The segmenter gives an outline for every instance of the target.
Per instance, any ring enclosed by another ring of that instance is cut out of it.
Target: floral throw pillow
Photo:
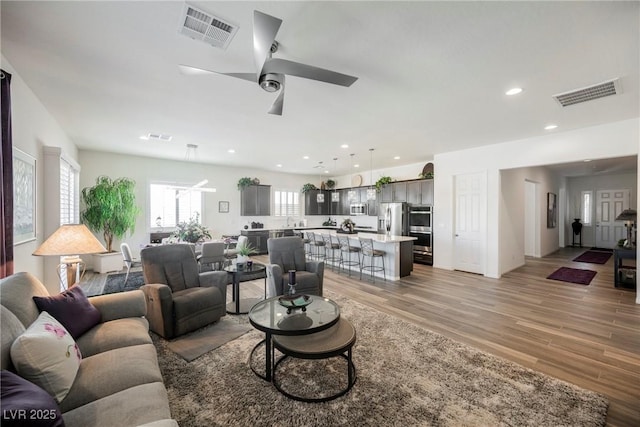
[[[11,347],[11,359],[19,375],[39,386],[51,395],[60,403],[67,395],[76,377],[82,357],[79,348],[67,330],[55,319],[44,310],[32,325],[14,341]]]

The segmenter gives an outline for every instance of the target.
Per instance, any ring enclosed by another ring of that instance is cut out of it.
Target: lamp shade
[[[57,229],[33,254],[37,256],[65,256],[106,252],[106,248],[102,245],[84,224],[66,224]]]
[[[637,215],[637,211],[632,209],[625,209],[614,219],[617,221],[636,221]]]

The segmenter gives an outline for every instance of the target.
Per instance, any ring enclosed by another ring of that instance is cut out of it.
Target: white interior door
[[[524,231],[524,244],[525,242],[524,255],[527,256],[540,257],[540,216],[538,200],[538,184],[530,181],[525,181]]]
[[[475,173],[455,176],[455,207],[456,211],[455,234],[454,268],[458,270],[481,274],[485,274],[486,244],[486,173]]]
[[[615,221],[615,218],[624,210],[629,208],[630,190],[598,190],[596,194],[596,246],[603,248],[614,248],[617,244],[618,240],[626,238],[626,230],[622,221]]]

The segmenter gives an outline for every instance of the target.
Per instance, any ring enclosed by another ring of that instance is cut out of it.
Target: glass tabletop
[[[259,263],[253,262],[251,267],[247,267],[246,262],[243,267],[244,268],[238,269],[236,264],[230,266],[224,267],[224,271],[231,273],[254,273],[264,271],[266,270],[266,266]]]
[[[320,296],[310,295],[311,303],[304,307],[305,311],[301,309],[292,310],[288,315],[288,308],[282,305],[279,301],[280,296],[271,298],[260,302],[254,305],[249,312],[249,319],[252,325],[260,330],[280,335],[301,335],[311,333],[325,329],[336,323],[340,316],[340,309],[338,305],[330,299]]]

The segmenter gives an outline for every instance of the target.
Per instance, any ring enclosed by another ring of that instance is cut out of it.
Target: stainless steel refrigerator
[[[378,233],[392,235],[408,235],[408,205],[405,203],[382,203],[379,205],[378,220]]]

